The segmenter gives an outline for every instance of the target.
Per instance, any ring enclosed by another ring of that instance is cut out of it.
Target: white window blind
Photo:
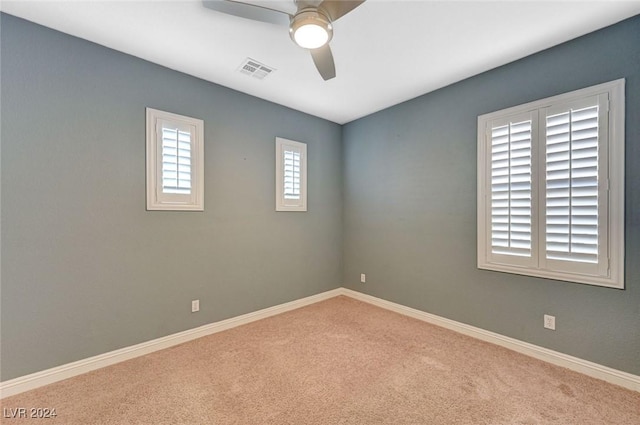
[[[491,129],[491,243],[493,253],[500,254],[524,256],[530,257],[532,248],[531,239],[531,226],[532,216],[531,211],[532,189],[531,177],[532,173],[531,151],[532,121],[528,120],[498,126]]]
[[[624,79],[483,115],[478,117],[478,268],[619,288],[624,287]]]
[[[307,149],[306,144],[281,138],[276,138],[276,211],[307,211],[307,205],[306,182],[307,176]]]
[[[301,163],[302,157],[301,153],[295,150],[288,148],[285,146],[283,154],[284,160],[284,198],[288,200],[300,200],[301,196]]]
[[[191,137],[192,131],[184,131],[174,125],[168,125],[162,121],[162,125],[158,130],[162,135],[162,190],[165,193],[182,194],[191,194]]]
[[[147,107],[147,210],[189,210],[202,211],[204,207],[204,151],[203,145],[204,133],[202,120],[192,118],[153,109]]]
[[[546,116],[546,257],[550,259],[597,263],[598,259],[599,230],[598,225],[598,189],[599,185],[598,170],[598,108],[597,99],[592,99],[593,105],[582,109],[569,109],[563,113]]]

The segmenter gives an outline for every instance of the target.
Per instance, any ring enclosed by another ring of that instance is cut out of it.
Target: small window
[[[624,289],[624,79],[607,83],[484,115],[478,118],[478,268]]]
[[[307,192],[306,188],[307,172],[307,149],[306,144],[281,138],[276,138],[276,211],[307,211]]]
[[[146,113],[147,130],[146,141],[147,183],[147,210],[181,210],[204,211],[204,125],[202,120],[196,119],[158,110],[147,108]]]

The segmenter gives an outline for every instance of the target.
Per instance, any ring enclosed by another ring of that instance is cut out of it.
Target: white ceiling
[[[2,11],[218,84],[342,124],[606,26],[640,13],[640,1],[483,1],[369,0],[334,24],[334,36],[331,46],[336,64],[337,78],[325,82],[317,73],[309,53],[293,44],[286,28],[222,14],[204,7],[201,0],[147,1],[61,1],[1,0],[0,7]],[[236,71],[240,64],[248,56],[278,70],[262,81]]]

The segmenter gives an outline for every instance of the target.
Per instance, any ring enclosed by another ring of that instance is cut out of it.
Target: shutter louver
[[[532,122],[529,120],[491,128],[491,245],[493,254],[500,254],[531,257],[532,190],[531,176],[532,170],[531,148],[532,130]]]
[[[301,181],[301,153],[299,152],[289,150],[285,150],[283,156],[284,154],[284,198],[288,200],[299,200],[301,195],[300,189]]]
[[[189,195],[191,192],[191,181],[192,177],[191,166],[191,133],[179,130],[181,129],[162,127],[162,193],[183,194]]]
[[[598,261],[598,104],[590,107],[576,110],[571,109],[563,113],[547,116],[546,123],[546,256],[549,259],[594,263]]]

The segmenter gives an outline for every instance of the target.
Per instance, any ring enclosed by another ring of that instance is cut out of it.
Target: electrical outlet
[[[360,277],[361,284],[362,283],[366,283],[366,274],[362,273]]]
[[[193,300],[191,306],[192,313],[194,312],[198,312],[199,310],[199,300]]]
[[[544,328],[552,330],[555,330],[555,316],[547,315],[545,313],[544,318]]]

